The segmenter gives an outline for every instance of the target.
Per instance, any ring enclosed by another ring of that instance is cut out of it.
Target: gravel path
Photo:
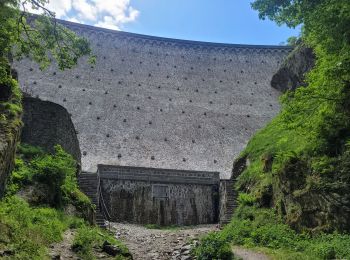
[[[193,227],[163,230],[157,229],[151,229],[138,225],[114,223],[111,223],[110,228],[115,234],[116,238],[122,240],[128,247],[135,260],[143,259],[148,260],[165,260],[169,259],[178,260],[187,260],[192,259],[189,254],[191,249],[191,245],[195,243],[199,237],[213,230],[217,230],[216,225],[204,225]]]

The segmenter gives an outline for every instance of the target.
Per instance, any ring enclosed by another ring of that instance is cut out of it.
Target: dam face
[[[252,135],[274,117],[279,110],[278,98],[279,92],[270,87],[270,80],[286,56],[290,51],[290,47],[274,46],[258,46],[206,43],[153,37],[104,29],[62,21],[62,23],[80,35],[88,38],[97,57],[96,65],[91,65],[83,58],[75,69],[60,71],[54,64],[44,71],[40,71],[37,65],[30,61],[23,60],[14,64],[19,73],[19,79],[23,90],[33,96],[59,104],[67,109],[70,114],[77,133],[81,152],[83,171],[97,171],[97,164],[137,167],[214,172],[220,172],[221,179],[229,179],[234,158],[240,153]]]
[[[99,198],[101,207],[108,216],[109,219],[115,222],[121,222],[125,221],[130,223],[147,224],[156,224],[161,226],[178,225],[192,225],[212,223],[217,223],[219,215],[219,189],[220,181],[218,172],[205,172],[161,169],[104,165],[98,165],[98,175],[100,179],[100,186],[101,194]]]

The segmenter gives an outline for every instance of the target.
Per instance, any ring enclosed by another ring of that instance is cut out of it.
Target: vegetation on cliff
[[[282,111],[268,126],[255,135],[241,155],[249,160],[250,164],[239,178],[237,187],[240,192],[247,193],[255,199],[257,206],[264,207],[275,207],[279,216],[287,223],[297,231],[309,231],[313,232],[326,231],[350,232],[350,219],[347,217],[350,211],[350,167],[349,163],[350,147],[350,29],[350,2],[345,0],[301,1],[284,1],[258,0],[253,3],[253,7],[259,11],[262,17],[267,17],[292,26],[303,23],[303,40],[308,46],[312,47],[316,55],[316,65],[307,76],[306,80],[307,86],[286,93],[281,99]]]
[[[94,248],[102,248],[105,240],[112,245],[116,245],[120,251],[117,259],[129,259],[130,255],[126,247],[116,240],[108,233],[96,227],[91,226],[80,216],[89,217],[86,212],[92,211],[92,205],[90,201],[78,188],[76,176],[76,162],[58,145],[54,154],[47,154],[40,148],[22,144],[18,150],[15,168],[10,178],[6,195],[0,202],[0,256],[16,259],[47,259],[49,255],[49,248],[52,243],[61,241],[63,233],[68,229],[76,230],[76,235],[71,248],[84,259],[94,259]],[[70,210],[73,205],[75,210]]]
[[[90,55],[90,61],[94,63],[94,56],[91,55],[91,50],[86,39],[78,37],[76,34],[57,23],[54,14],[45,8],[46,0],[2,0],[0,3],[0,197],[3,197],[4,185],[13,165],[16,143],[18,142],[21,125],[21,115],[22,111],[21,94],[18,84],[16,71],[11,69],[11,63],[14,58],[17,59],[24,57],[30,58],[38,63],[42,69],[46,68],[54,58],[60,69],[66,69],[71,68],[76,65],[79,58],[85,55]],[[26,12],[26,6],[32,6],[34,9],[43,11],[43,15],[35,17]]]
[[[269,18],[281,24],[292,26],[303,25],[302,39],[305,44],[313,49],[316,56],[316,66],[306,75],[305,84],[294,91],[287,91],[281,98],[282,112],[251,139],[240,158],[246,162],[245,169],[238,178],[236,188],[239,192],[239,206],[230,224],[217,236],[226,242],[253,247],[262,247],[280,259],[296,258],[313,259],[330,259],[350,257],[350,175],[350,20],[350,2],[346,0],[303,0],[297,1],[257,0],[252,3],[253,8],[259,11],[261,18]]]
[[[36,205],[45,204],[51,207],[61,209],[69,205],[75,206],[80,212],[93,211],[93,206],[88,197],[79,190],[77,183],[77,164],[71,155],[67,153],[58,145],[55,148],[55,154],[46,154],[43,149],[24,144],[19,146],[14,170],[11,175],[7,187],[7,195],[13,195],[20,192],[31,204]]]

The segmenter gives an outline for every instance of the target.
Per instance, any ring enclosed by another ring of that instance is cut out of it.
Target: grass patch
[[[210,234],[201,241],[200,246],[195,249],[195,254],[204,258],[202,259],[222,259],[216,256],[221,252],[226,252],[229,245],[232,244],[254,249],[264,252],[275,259],[299,259],[303,260],[314,259],[350,259],[350,235],[335,233],[330,234],[320,233],[321,234],[298,233],[285,224],[275,213],[272,209],[263,209],[252,206],[240,206],[237,210],[231,222],[221,232]],[[233,259],[231,255],[226,259]]]
[[[131,259],[131,256],[126,246],[109,234],[108,232],[95,227],[95,228],[85,226],[81,226],[77,231],[77,233],[73,242],[73,246],[72,247],[74,251],[78,253],[79,256],[86,260],[90,260],[94,259],[93,248],[102,247],[106,240],[110,244],[118,248],[120,252],[116,257],[116,259]]]
[[[73,217],[66,216],[62,211],[46,207],[41,207],[33,208],[25,201],[17,196],[10,196],[0,201],[0,250],[10,250],[11,254],[9,256],[10,259],[46,259],[47,257],[49,245],[55,242],[59,242],[62,238],[63,232],[70,227],[80,226],[83,221]]]

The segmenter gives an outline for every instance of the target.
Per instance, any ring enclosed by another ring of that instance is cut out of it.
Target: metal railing
[[[110,224],[111,216],[107,206],[106,205],[102,192],[101,185],[101,180],[98,175],[98,209],[102,214],[105,221],[108,221],[108,227],[110,230]]]

